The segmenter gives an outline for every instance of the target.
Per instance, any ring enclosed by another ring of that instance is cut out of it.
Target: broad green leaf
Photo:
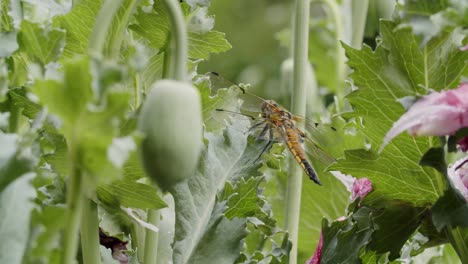
[[[57,25],[66,30],[66,44],[63,53],[63,58],[68,59],[77,54],[79,55],[88,54],[88,48],[89,42],[96,19],[104,1],[100,0],[83,0],[78,2],[68,14],[54,18],[54,24]],[[134,5],[139,1],[124,1],[122,5],[118,10],[113,20],[109,31],[106,37],[106,44],[103,51],[104,55],[118,56],[125,37],[125,29],[134,10]]]
[[[112,196],[108,202],[113,202],[113,207],[118,208],[121,206],[134,208],[145,209],[160,209],[166,207],[167,205],[157,193],[157,188],[146,184],[136,182],[129,179],[124,179],[122,180],[115,181],[108,185],[103,186],[98,188],[98,197],[100,192],[107,192],[106,197]],[[101,202],[106,202],[101,199],[100,198]],[[114,203],[117,201],[119,203]]]
[[[170,31],[169,26],[170,28],[169,20],[167,12],[164,8],[161,1],[156,1],[153,7],[152,12],[147,12],[139,7],[136,14],[136,23],[131,24],[128,29],[130,29],[146,39],[149,45],[157,50],[161,50],[166,47]]]
[[[448,32],[428,42],[424,48],[420,49],[419,43],[411,33],[411,28],[399,27],[392,22],[382,20],[381,25],[382,42],[373,53],[368,47],[358,50],[345,46],[346,53],[349,59],[348,65],[355,71],[350,75],[359,89],[346,96],[355,110],[350,116],[363,119],[365,129],[361,130],[367,137],[372,145],[372,150],[346,150],[346,159],[340,161],[330,168],[359,178],[365,177],[371,180],[375,190],[366,197],[365,203],[374,204],[390,199],[396,199],[421,206],[434,202],[444,189],[443,177],[434,169],[420,166],[419,161],[425,152],[430,148],[439,144],[436,140],[429,138],[414,138],[404,134],[397,137],[384,149],[380,155],[375,154],[375,150],[382,142],[383,137],[393,124],[403,113],[404,109],[398,101],[402,97],[415,95],[426,92],[421,86],[438,90],[456,86],[465,66],[465,61],[468,57],[468,53],[463,53],[458,49],[462,37],[456,32]]]
[[[0,227],[0,236],[5,240],[0,247],[0,263],[22,263],[23,255],[27,246],[30,231],[30,224],[31,212],[34,208],[34,204],[33,200],[36,196],[36,190],[31,186],[30,181],[34,176],[32,173],[18,179],[1,192],[0,193],[0,215],[2,215],[2,219]]]
[[[373,223],[376,227],[371,237],[371,241],[368,245],[367,248],[381,254],[388,252],[390,252],[389,259],[393,260],[399,257],[400,251],[406,241],[410,238],[426,216],[428,212],[427,208],[423,208],[413,207],[407,204],[400,204],[396,203],[384,209],[370,210],[369,212]],[[352,217],[357,217],[356,214]]]
[[[55,24],[66,30],[66,43],[63,52],[63,58],[71,58],[77,54],[87,54],[88,52],[89,37],[91,33],[97,15],[102,4],[102,0],[83,0],[78,2],[68,14],[54,18],[54,24]]]
[[[52,61],[57,60],[65,44],[65,31],[57,28],[44,28],[38,24],[23,20],[21,26],[21,30],[18,35],[18,42],[22,50],[29,55],[32,59],[44,65]]]
[[[208,142],[206,148],[203,152],[198,171],[187,181],[177,184],[171,192],[175,200],[176,220],[173,263],[205,263],[209,262],[220,263],[232,263],[239,255],[242,244],[240,240],[246,236],[246,219],[236,218],[230,220],[223,216],[226,202],[216,201],[216,195],[225,185],[226,181],[234,182],[238,181],[243,177],[248,177],[258,176],[257,169],[261,166],[253,163],[262,149],[251,141],[249,145],[244,134],[228,128],[221,136],[211,133],[205,133],[205,137]]]
[[[129,28],[148,41],[148,44],[155,49],[167,52],[170,34],[170,24],[167,10],[163,6],[161,1],[155,1],[152,12],[147,12],[141,9],[137,10],[136,23],[129,26]],[[218,53],[226,51],[232,47],[230,45],[224,37],[224,33],[214,31],[200,32],[197,27],[192,27],[188,27],[189,33],[189,58],[194,59],[207,59],[211,53]],[[188,16],[190,15],[187,11],[184,16]],[[182,3],[183,7],[187,6],[183,3]]]
[[[321,263],[360,263],[359,256],[360,251],[365,245],[369,243],[373,230],[372,226],[357,222],[357,223],[348,221],[350,220],[335,221],[330,224],[327,220],[322,221],[323,242]]]
[[[444,192],[443,196],[440,197],[433,206],[432,211],[432,219],[435,226],[439,232],[446,226],[457,227],[457,226],[468,227],[468,204],[460,193],[452,186]]]
[[[199,33],[191,32],[189,34],[189,58],[196,59],[200,58],[204,59],[208,59],[211,53],[220,53],[228,50],[232,47],[225,38],[225,34],[217,31],[211,31],[200,35]]]

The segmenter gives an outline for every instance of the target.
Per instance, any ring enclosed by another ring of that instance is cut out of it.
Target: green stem
[[[336,36],[335,47],[336,60],[335,62],[336,66],[336,70],[337,86],[335,87],[338,100],[336,100],[336,107],[339,113],[343,109],[344,89],[344,84],[346,76],[346,65],[345,63],[346,59],[345,55],[344,50],[341,45],[340,40],[345,38],[344,37],[343,22],[339,7],[335,0],[324,0],[328,7],[331,13],[331,17],[334,23]]]
[[[85,199],[83,207],[83,212],[81,224],[81,241],[83,257],[83,264],[99,264],[100,260],[99,231],[99,222],[98,217],[97,206],[91,199]]]
[[[187,31],[184,16],[180,6],[179,2],[175,0],[162,0],[168,10],[171,24],[171,29],[174,45],[173,54],[170,56],[173,61],[171,64],[171,68],[173,65],[174,72],[171,72],[170,80],[171,79],[182,81],[186,81],[187,75],[188,46],[188,42]]]
[[[155,232],[151,230],[147,229],[146,228],[145,245],[144,263],[147,264],[156,264],[157,262],[158,241],[159,237],[159,232]],[[158,210],[154,210],[150,209],[149,211],[148,209],[148,217],[147,222],[154,225],[154,226],[158,226],[160,221],[160,211]]]
[[[115,14],[119,8],[122,4],[123,0],[107,0],[103,5],[100,10],[90,37],[89,44],[89,53],[93,56],[100,58],[103,54],[105,41],[113,20]]]
[[[294,45],[293,54],[293,85],[291,109],[295,114],[304,116],[306,111],[306,95],[307,75],[308,53],[309,16],[309,0],[296,0],[295,9],[295,16],[293,41]],[[297,264],[297,247],[299,223],[300,208],[302,188],[302,178],[303,172],[297,164],[293,156],[290,160],[290,165],[291,172],[288,178],[286,198],[286,218],[285,222],[286,228],[289,233],[289,237],[292,243],[292,247],[289,258],[289,263]]]
[[[137,252],[137,255],[139,260],[143,260],[144,258],[144,245],[145,233],[145,229],[135,222],[133,221],[130,228],[131,236],[131,241],[132,249]]]
[[[362,45],[365,28],[368,8],[369,6],[369,0],[352,0],[352,27],[351,46],[356,49],[360,49],[361,45]]]
[[[165,52],[164,51],[163,61],[162,78],[164,79],[169,78],[174,75],[174,69],[173,65],[170,65],[174,62],[172,60],[171,62],[171,57],[170,53],[171,45],[168,45],[168,46]]]
[[[64,234],[64,248],[61,263],[68,264],[75,263],[76,254],[78,245],[78,231],[79,229],[83,206],[82,183],[82,178],[81,171],[78,166],[77,160],[74,156],[73,147],[70,147],[71,151],[71,168],[67,188],[67,205],[65,215],[65,222],[66,224]]]
[[[447,236],[448,237],[450,242],[457,253],[462,263],[468,263],[468,246],[465,242],[464,238],[464,234],[462,233],[460,228],[452,228],[451,226],[447,226],[445,229]]]
[[[12,103],[11,106],[9,121],[9,127],[8,131],[11,133],[17,133],[19,128],[21,113],[22,115],[23,108],[19,107],[16,105]]]

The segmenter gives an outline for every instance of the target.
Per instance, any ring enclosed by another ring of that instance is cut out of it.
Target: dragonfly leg
[[[268,148],[273,142],[274,141],[268,141],[268,142],[265,146],[262,151],[253,163],[255,163],[260,159],[262,155]]]
[[[273,131],[271,128],[269,123],[267,123],[260,134],[260,137],[263,138],[268,131],[269,133],[269,140],[260,154],[254,162],[255,163],[259,160],[262,155],[268,148],[273,142]]]
[[[245,133],[248,133],[252,131],[256,128],[261,126],[262,125],[266,123],[266,121],[261,121],[263,122],[260,122],[250,127],[248,131]],[[266,131],[268,128],[268,123],[263,129],[261,133],[261,137],[262,136],[266,133]]]

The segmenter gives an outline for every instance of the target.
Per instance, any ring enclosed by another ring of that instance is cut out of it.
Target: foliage
[[[62,243],[73,228],[80,229],[83,241],[91,234],[97,243],[98,230],[85,234],[86,226],[94,219],[106,233],[128,247],[125,253],[131,263],[142,263],[146,233],[159,230],[158,258],[160,262],[187,263],[287,263],[292,245],[285,230],[286,182],[292,164],[286,162],[286,146],[276,143],[256,161],[264,146],[264,142],[212,118],[213,109],[231,99],[228,90],[215,90],[198,72],[199,64],[232,48],[224,33],[215,30],[209,1],[181,1],[180,5],[188,27],[188,69],[193,82],[201,96],[204,124],[202,153],[196,170],[188,179],[175,183],[165,194],[146,177],[138,152],[143,138],[137,127],[141,107],[154,82],[168,75],[172,50],[171,16],[161,0],[121,1],[104,33],[99,30],[99,17],[105,14],[107,1],[25,1],[20,6],[14,1],[0,1],[0,211],[3,218],[0,233],[6,240],[0,248],[0,263],[63,263],[66,247]],[[321,91],[317,109],[326,109],[327,113],[309,110],[334,127],[326,132],[325,150],[338,160],[327,169],[310,156],[324,186],[316,186],[304,176],[302,196],[298,251],[301,264],[312,255],[322,233],[323,238],[322,263],[393,263],[409,261],[437,263],[468,259],[467,202],[448,179],[445,149],[455,152],[456,141],[466,134],[449,137],[413,137],[404,133],[394,138],[382,151],[378,151],[388,131],[406,110],[404,103],[421,97],[433,90],[440,91],[456,88],[467,76],[468,51],[460,48],[466,45],[468,5],[463,0],[421,1],[399,1],[391,20],[381,20],[375,49],[365,45],[359,49],[352,48],[343,37],[329,1],[311,5],[315,18],[310,25],[309,58]],[[228,28],[227,35],[235,34],[233,55],[218,55],[213,61],[231,57],[221,68],[233,77],[242,70],[254,72],[243,55],[269,65],[262,72],[278,72],[279,58],[285,58],[287,52],[266,44],[265,38],[280,30],[273,23],[264,31],[236,12],[237,23],[229,22],[230,15],[217,14],[216,21]],[[350,202],[348,189],[329,171],[339,171],[357,178],[368,178],[374,190],[363,199]],[[275,50],[270,58],[252,47],[254,41],[231,32],[236,28],[257,33],[265,52]],[[85,201],[98,207],[79,216],[77,222],[70,221],[74,214],[71,209],[81,208]],[[271,89],[263,92],[284,102],[288,101],[290,92]],[[291,29],[284,29],[275,36],[284,47],[289,47]],[[348,88],[339,71],[346,66],[337,64],[345,53],[349,69]],[[147,222],[148,210],[159,210],[161,217],[157,226]],[[97,251],[104,261],[112,262],[112,252],[101,246]],[[277,75],[267,74],[262,82],[278,86]],[[86,243],[75,258],[81,261],[88,258]],[[265,2],[250,5],[249,13],[265,9]],[[93,46],[97,37],[105,37],[104,46],[97,50]],[[216,10],[229,10],[235,3],[217,4]],[[283,11],[287,5],[276,3],[270,12]],[[178,118],[173,111],[167,111],[168,118]]]

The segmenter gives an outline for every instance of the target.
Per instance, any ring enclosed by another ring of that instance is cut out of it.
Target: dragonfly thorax
[[[271,121],[276,122],[274,121],[281,122],[292,123],[292,114],[276,103],[275,101],[271,100],[265,100],[262,104],[262,112],[265,118],[269,119]]]

